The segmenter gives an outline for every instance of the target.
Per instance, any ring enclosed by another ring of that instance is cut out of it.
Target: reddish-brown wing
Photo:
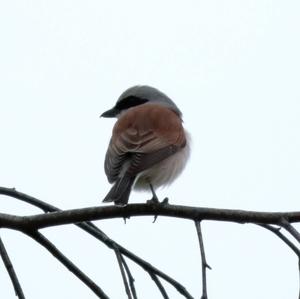
[[[118,178],[123,167],[124,163],[128,163],[127,168],[131,175],[135,175],[146,168],[148,168],[173,154],[179,149],[185,146],[186,141],[181,119],[175,112],[161,105],[149,104],[145,104],[140,106],[134,107],[125,112],[118,120],[114,127],[112,136],[110,141],[110,145],[107,151],[105,161],[105,171],[109,181],[113,182]]]

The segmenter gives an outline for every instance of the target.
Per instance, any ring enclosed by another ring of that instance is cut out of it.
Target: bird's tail
[[[104,199],[103,202],[113,202],[117,205],[125,205],[128,203],[129,197],[135,178],[136,177],[131,177],[125,175],[117,180],[112,187]]]

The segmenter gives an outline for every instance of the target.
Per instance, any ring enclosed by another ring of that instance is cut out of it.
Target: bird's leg
[[[152,193],[152,198],[146,202],[148,203],[146,204],[152,204],[156,205],[160,204],[159,200],[157,196],[151,183],[149,181],[149,185]],[[158,215],[154,215],[153,223],[155,223],[157,219]]]
[[[167,197],[162,200],[164,201],[160,202],[156,194],[152,184],[149,181],[149,185],[152,193],[152,197],[151,199],[147,201],[147,203],[152,204],[168,204],[168,199]]]
[[[152,197],[151,199],[147,201],[147,203],[158,204],[160,203],[158,198],[153,187],[151,183],[149,183],[150,188],[152,193]]]
[[[148,203],[146,204],[160,205],[164,205],[168,204],[168,198],[165,198],[161,203],[159,200],[156,194],[152,184],[149,181],[149,185],[152,193],[152,198],[146,202]],[[157,219],[158,215],[154,215],[154,218],[153,223],[155,223]]]

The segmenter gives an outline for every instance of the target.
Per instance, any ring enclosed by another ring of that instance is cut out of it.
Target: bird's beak
[[[112,109],[106,111],[99,116],[101,117],[108,118],[112,118],[117,116],[119,113],[119,112],[116,108],[112,108]]]

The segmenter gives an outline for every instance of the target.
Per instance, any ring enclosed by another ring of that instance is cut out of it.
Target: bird
[[[160,187],[168,185],[174,181],[182,172],[188,160],[190,153],[190,137],[188,132],[183,126],[182,113],[173,101],[165,94],[156,88],[146,85],[137,85],[127,89],[121,94],[113,108],[106,111],[99,116],[105,118],[117,118],[112,131],[112,135],[105,155],[104,168],[109,183],[113,184],[110,190],[102,201],[105,202],[114,202],[115,205],[124,206],[128,204],[130,194],[132,189],[141,190],[147,190],[152,192],[152,199],[146,202],[153,203],[160,203],[156,194],[155,190]],[[167,203],[167,198],[162,202]]]

